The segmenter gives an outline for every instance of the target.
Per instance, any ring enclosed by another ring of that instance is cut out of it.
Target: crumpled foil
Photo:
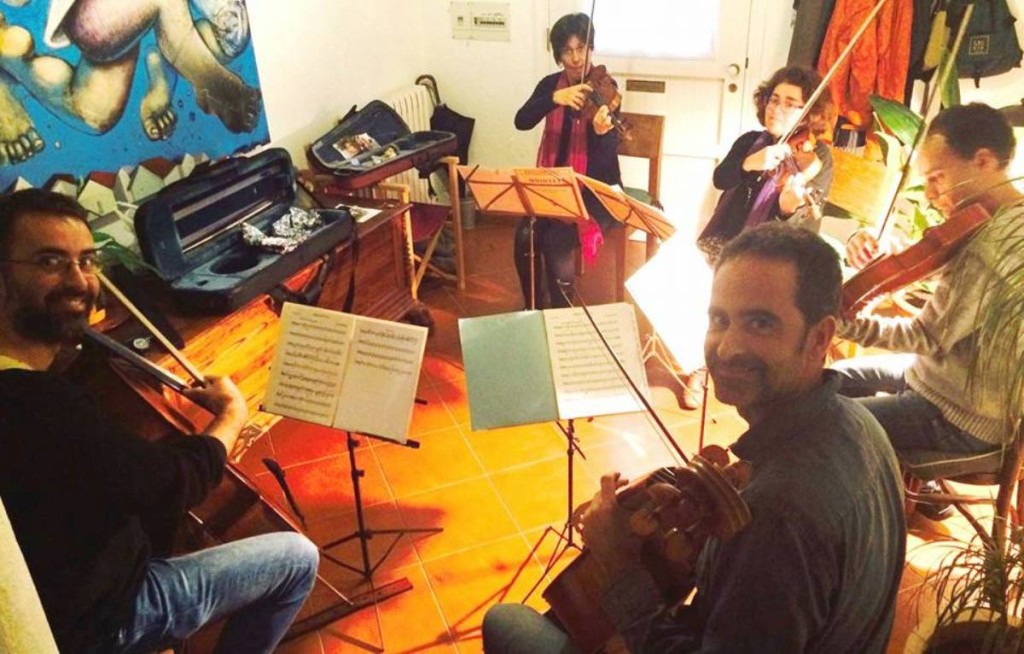
[[[242,224],[243,239],[246,244],[278,253],[287,253],[293,250],[324,224],[319,212],[306,210],[296,207],[291,207],[289,212],[276,221],[271,226],[272,235],[267,235],[258,228],[246,223]]]

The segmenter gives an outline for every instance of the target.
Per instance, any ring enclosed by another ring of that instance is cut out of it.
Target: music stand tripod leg
[[[550,526],[546,528],[531,551],[530,555],[537,551],[548,533],[555,533],[558,541],[541,574],[537,581],[527,592],[522,600],[523,604],[529,599],[564,554],[571,549],[582,550],[581,546],[575,542],[574,535],[573,515],[575,511],[574,488],[574,456],[577,452],[585,461],[586,457],[579,446],[579,442],[575,435],[574,420],[569,418],[566,426],[556,421],[557,425],[567,439],[566,459],[567,471],[567,509],[566,520],[561,530],[557,532]]]
[[[366,472],[357,467],[355,452],[358,443],[351,431],[347,431],[347,445],[356,510],[357,529],[352,533],[323,545],[321,549],[323,556],[339,566],[362,575],[364,579],[368,580],[395,548],[400,538],[408,534],[435,534],[444,531],[442,527],[387,529],[370,529],[366,525],[362,502],[360,480]],[[362,566],[357,567],[343,561],[325,551],[354,539],[358,539],[360,544]],[[393,535],[395,538],[376,563],[371,564],[369,552],[368,541],[378,535]]]
[[[529,308],[534,311],[537,307],[537,301],[536,294],[537,282],[535,228],[537,218],[532,215],[529,218],[529,255],[530,287]]]

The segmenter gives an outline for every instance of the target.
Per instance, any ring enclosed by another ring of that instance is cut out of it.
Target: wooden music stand
[[[484,169],[478,166],[458,166],[458,172],[466,183],[480,210],[489,214],[529,218],[530,295],[529,300],[529,309],[536,309],[536,257],[534,231],[536,219],[540,217],[551,218],[574,224],[590,220],[573,170],[567,167],[545,168]]]
[[[615,219],[627,226],[640,229],[664,242],[676,232],[675,226],[658,209],[634,199],[620,190],[598,180],[576,173],[575,176],[578,182],[590,190]]]

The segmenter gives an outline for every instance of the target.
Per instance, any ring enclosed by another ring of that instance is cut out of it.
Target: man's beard
[[[16,310],[13,317],[13,327],[20,336],[26,339],[53,345],[63,344],[77,341],[88,325],[88,318],[95,304],[95,299],[89,292],[56,290],[44,297],[44,306],[40,308],[23,305]],[[69,312],[56,308],[63,300],[81,298],[86,305],[83,311]]]

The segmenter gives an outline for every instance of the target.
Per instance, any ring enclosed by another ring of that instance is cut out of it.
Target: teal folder
[[[543,313],[539,311],[523,311],[514,313],[459,319],[459,326],[468,391],[472,429],[476,430],[553,421],[559,418]]]

